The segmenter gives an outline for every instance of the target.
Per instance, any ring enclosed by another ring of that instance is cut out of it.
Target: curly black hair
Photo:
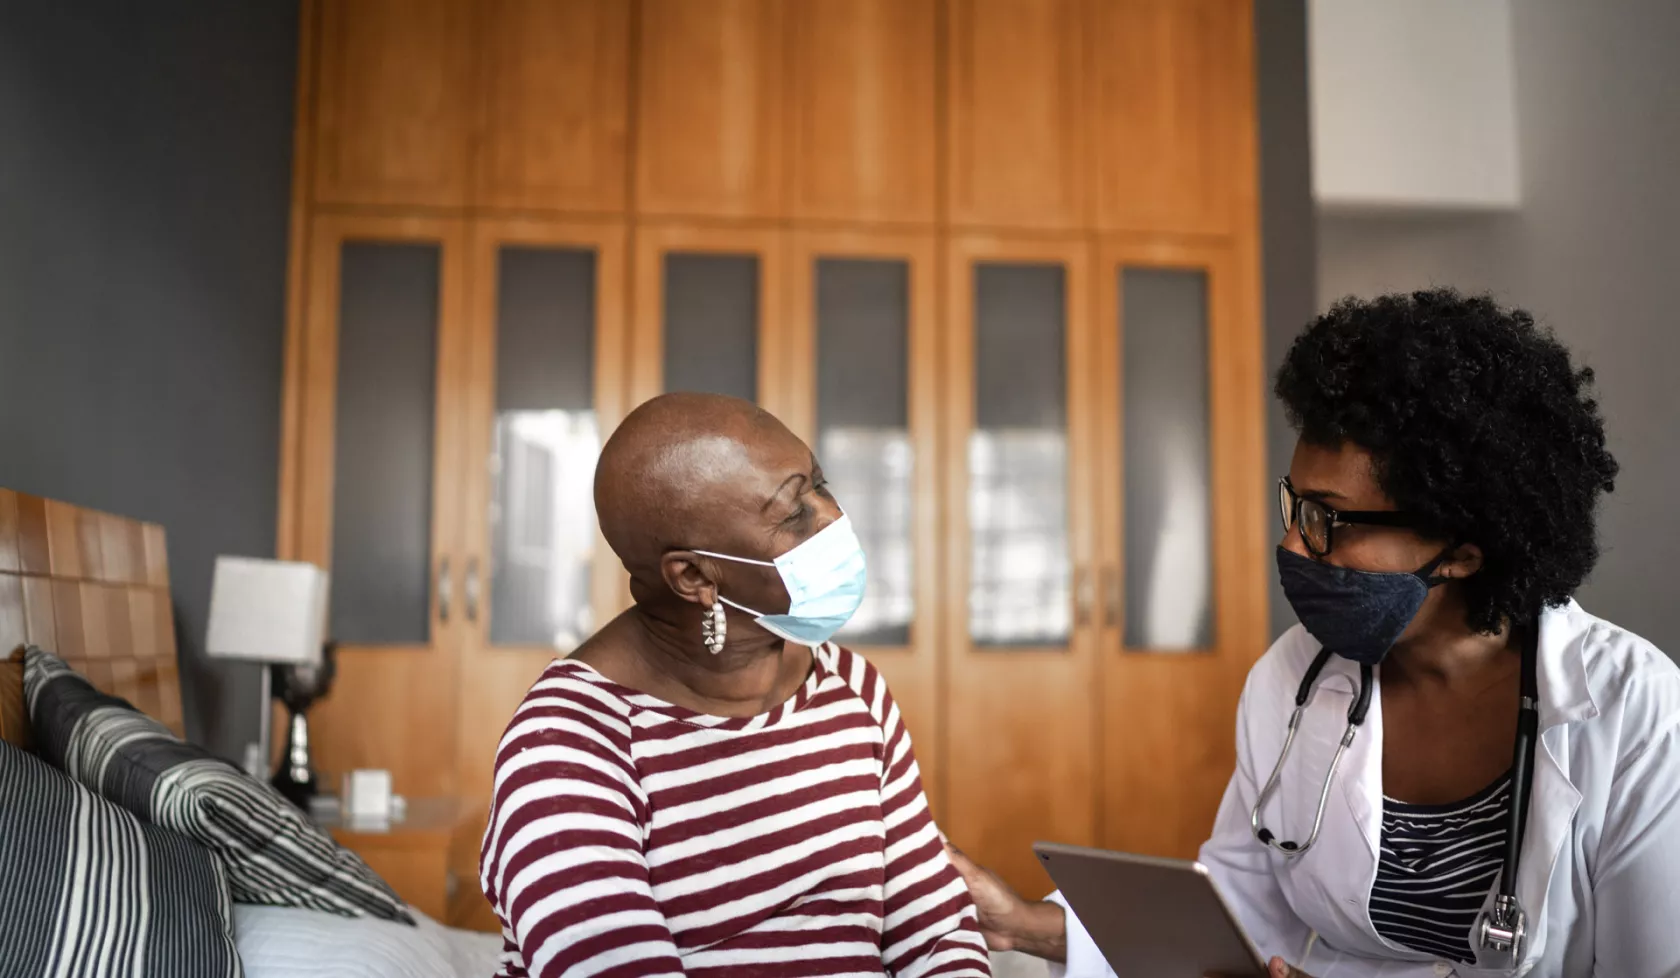
[[[1490,297],[1441,288],[1367,299],[1345,298],[1308,326],[1293,343],[1273,387],[1299,436],[1310,444],[1333,447],[1350,442],[1372,453],[1378,484],[1400,509],[1420,516],[1431,535],[1481,547],[1485,566],[1463,582],[1471,629],[1493,633],[1507,622],[1526,622],[1546,607],[1564,603],[1589,574],[1598,556],[1595,515],[1600,493],[1613,491],[1619,465],[1607,450],[1603,420],[1591,391],[1593,372],[1573,365],[1568,350],[1524,310],[1501,307]]]

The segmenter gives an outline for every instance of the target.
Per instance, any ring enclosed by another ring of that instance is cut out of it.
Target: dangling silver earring
[[[715,655],[721,653],[725,646],[727,630],[727,620],[723,604],[720,600],[710,608],[706,609],[702,622],[703,641],[708,651]]]

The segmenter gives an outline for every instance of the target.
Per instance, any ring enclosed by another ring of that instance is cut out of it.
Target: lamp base
[[[306,811],[310,809],[310,801],[318,792],[318,781],[311,757],[309,730],[306,714],[313,702],[326,695],[336,671],[336,644],[329,642],[323,647],[321,663],[311,666],[274,664],[270,668],[271,679],[278,688],[278,698],[286,704],[290,715],[284,752],[271,783],[285,798]]]
[[[306,715],[300,712],[293,712],[290,717],[285,748],[280,764],[271,781],[274,788],[287,800],[307,812],[310,808],[310,801],[318,792],[318,780],[309,749],[309,733]]]

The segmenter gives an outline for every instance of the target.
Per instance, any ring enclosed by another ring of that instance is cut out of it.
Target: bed
[[[100,693],[117,698],[179,737],[184,729],[164,527],[0,489],[0,731],[9,750],[23,740],[27,753],[45,752],[41,743],[30,743],[29,716],[18,717],[24,671],[23,646],[36,646],[51,653]],[[499,936],[451,929],[411,909],[412,923],[341,915],[303,907],[242,904],[229,898],[232,939],[247,978],[292,978],[305,975],[335,978],[435,978],[455,975],[482,978],[494,973],[501,943]],[[0,806],[22,806],[20,799],[0,795]],[[164,879],[159,886],[186,887],[186,881]],[[169,832],[155,824],[144,826],[153,835]],[[48,768],[31,760],[31,772]]]

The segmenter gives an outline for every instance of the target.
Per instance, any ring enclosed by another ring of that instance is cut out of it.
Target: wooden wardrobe
[[[860,530],[871,564],[871,597],[844,638],[885,671],[912,729],[927,791],[949,837],[1029,893],[1048,888],[1028,846],[1037,838],[1187,856],[1205,836],[1233,762],[1233,709],[1245,672],[1267,642],[1268,508],[1258,271],[1251,0],[304,0],[296,139],[278,552],[331,567],[338,684],[313,715],[322,768],[389,767],[401,794],[487,800],[495,745],[514,706],[543,667],[628,603],[623,574],[595,531],[588,495],[595,451],[631,406],[666,389],[705,389],[754,398],[811,443]],[[477,891],[475,838],[458,845],[455,923],[491,924]]]

